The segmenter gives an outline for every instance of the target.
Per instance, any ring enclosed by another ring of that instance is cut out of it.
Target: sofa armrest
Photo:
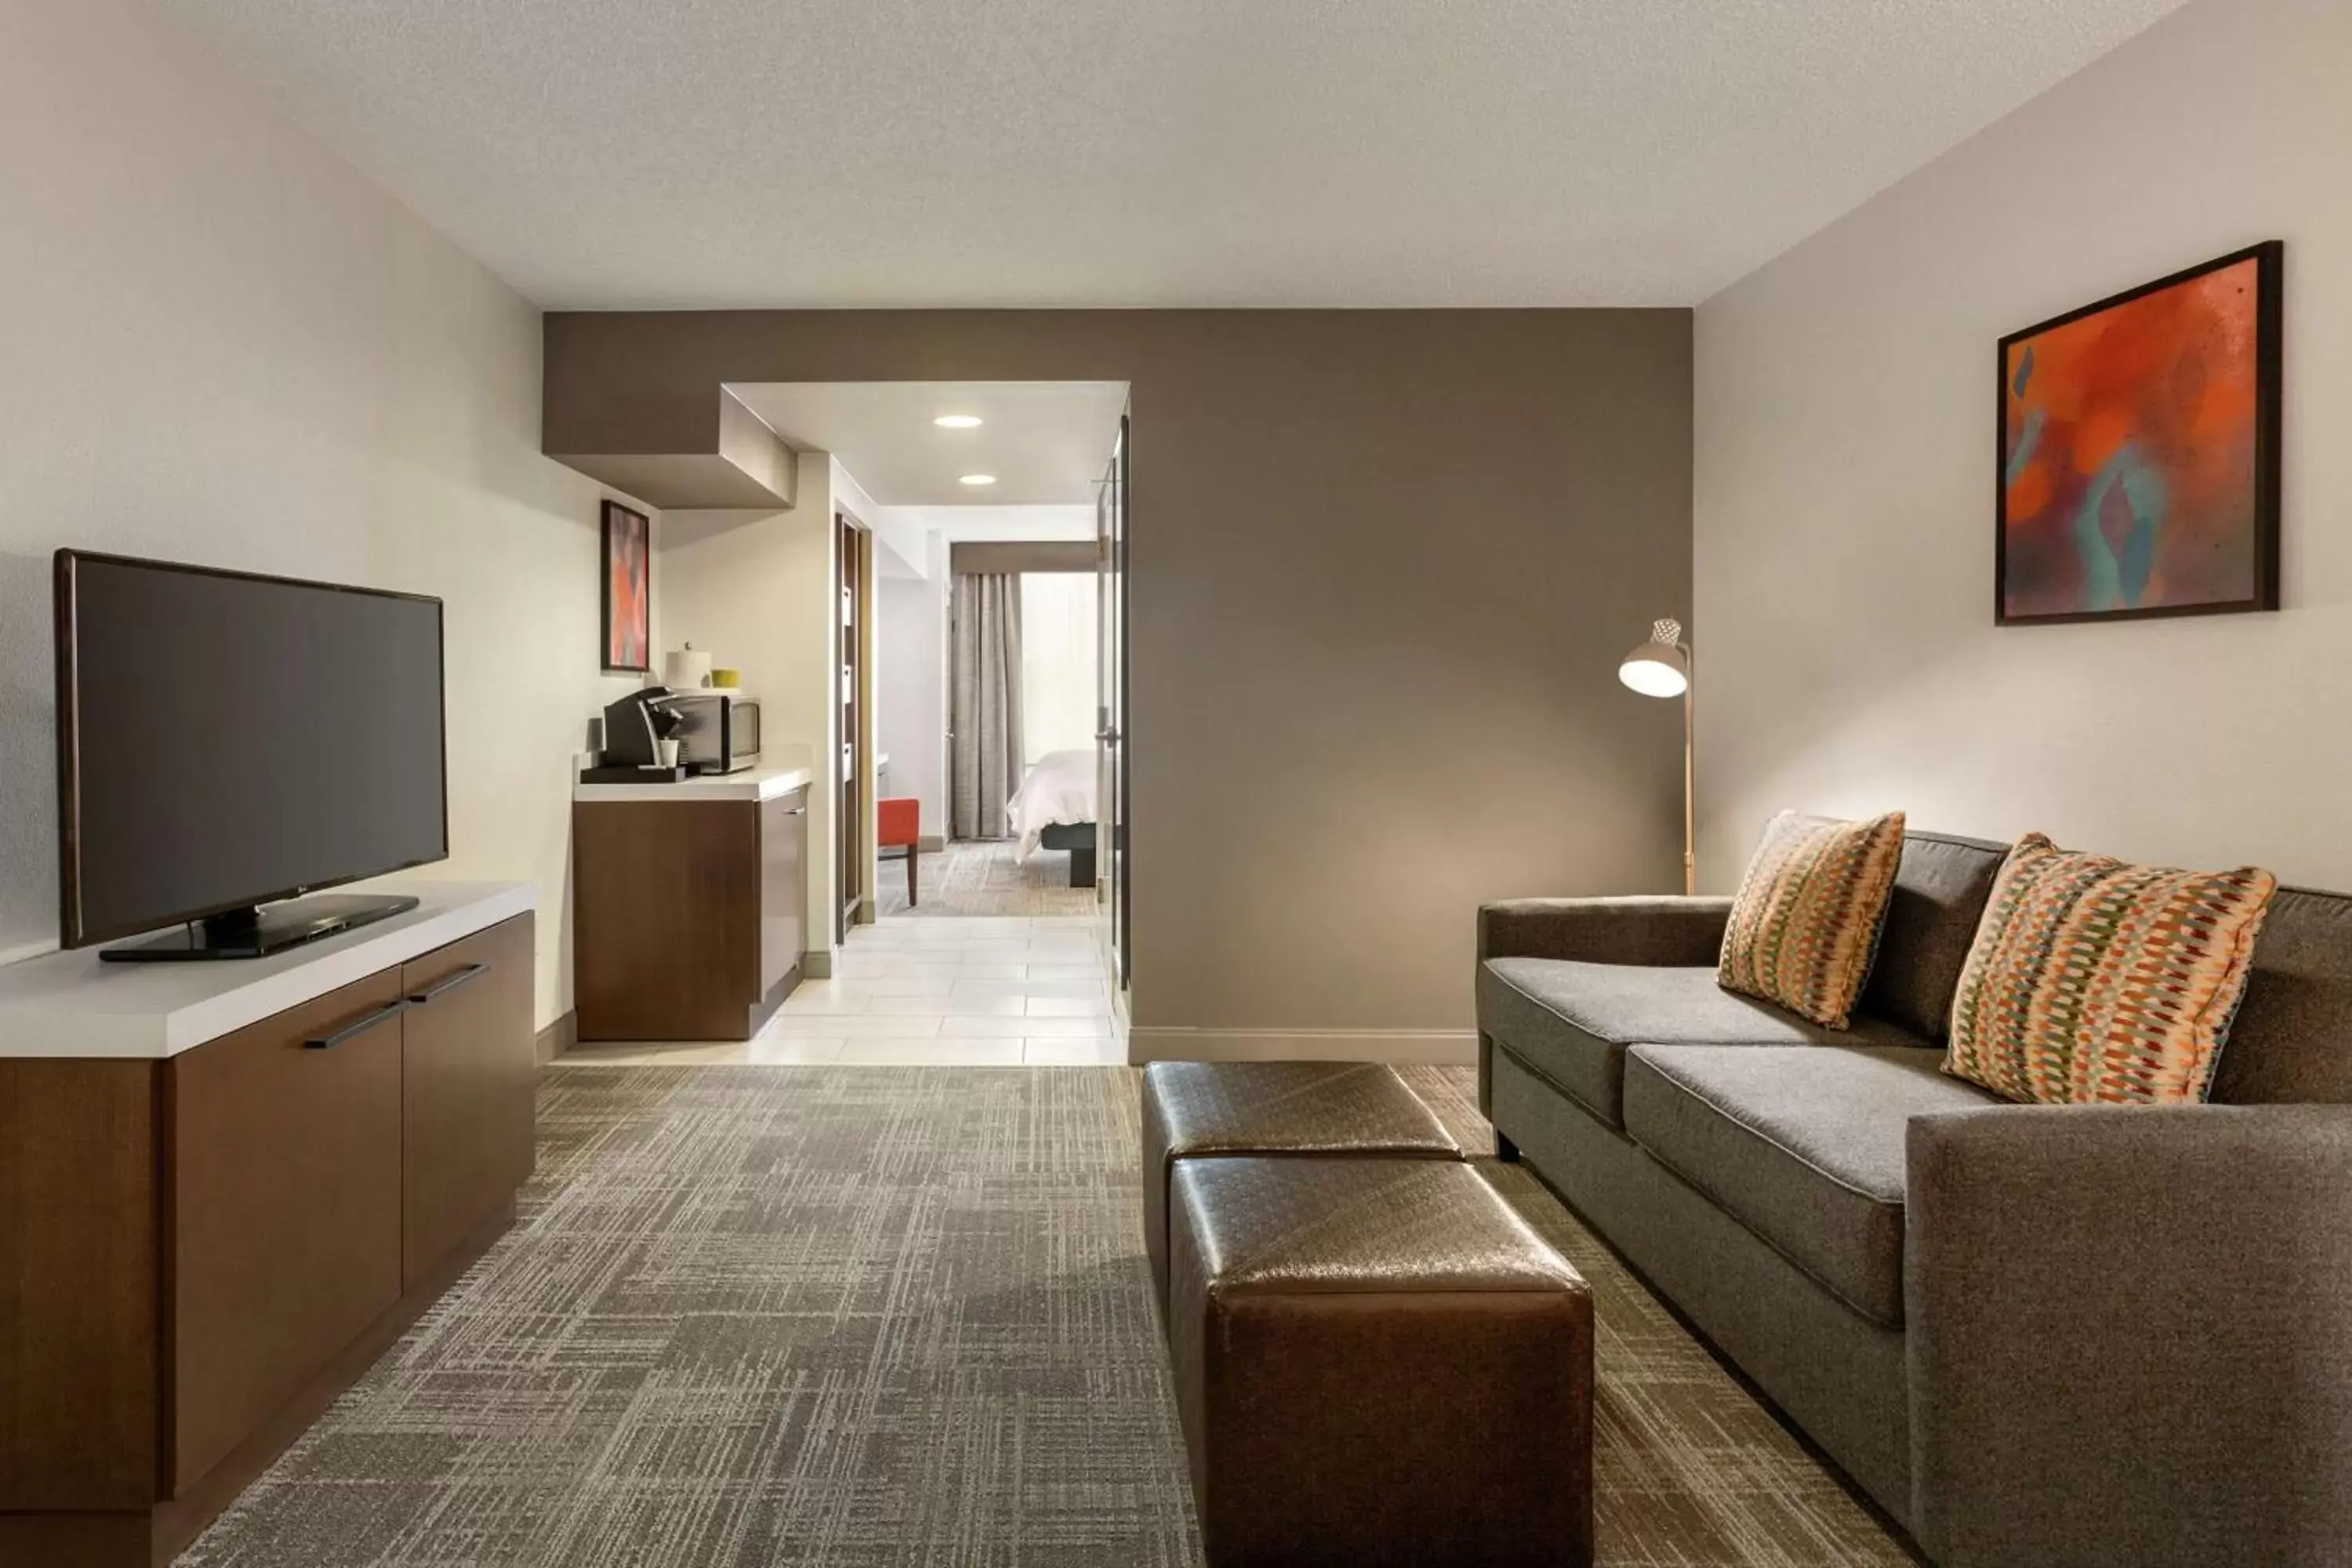
[[[1732,904],[1729,898],[1657,897],[1513,900],[1481,906],[1478,917],[1477,957],[1481,962],[1494,957],[1532,957],[1649,966],[1698,966],[1717,963]]]
[[[1987,1564],[2341,1563],[2352,1561],[2352,1106],[2003,1107],[1918,1117],[1908,1123],[1906,1279],[1916,1533],[1944,1568]]]

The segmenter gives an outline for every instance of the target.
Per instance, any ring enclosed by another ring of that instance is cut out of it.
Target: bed
[[[1069,852],[1071,887],[1077,888],[1095,886],[1097,809],[1097,761],[1093,751],[1064,751],[1047,753],[1030,768],[1020,788],[1007,804],[1008,826],[1019,841],[1019,856],[1024,859],[1041,847]]]

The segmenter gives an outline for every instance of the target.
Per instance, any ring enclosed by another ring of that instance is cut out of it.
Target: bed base
[[[1045,848],[1067,852],[1070,858],[1069,886],[1073,888],[1091,888],[1097,885],[1097,825],[1092,822],[1077,824],[1056,824],[1045,826],[1039,841]]]

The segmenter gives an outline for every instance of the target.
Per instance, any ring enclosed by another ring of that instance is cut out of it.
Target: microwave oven
[[[680,741],[679,760],[694,773],[705,774],[735,773],[757,765],[761,746],[759,702],[739,691],[708,689],[675,693],[668,705],[682,721],[676,737]]]

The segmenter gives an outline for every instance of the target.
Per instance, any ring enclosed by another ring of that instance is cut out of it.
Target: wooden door
[[[845,514],[837,514],[839,577],[839,668],[840,750],[835,833],[835,901],[839,917],[835,939],[845,938],[857,919],[864,894],[863,857],[867,805],[861,784],[865,712],[861,648],[863,611],[866,601],[862,532]]]
[[[525,914],[415,960],[402,968],[402,991],[410,1005],[402,1021],[404,1076],[404,1290],[422,1285],[437,1264],[509,1203],[535,1162],[534,919]]]
[[[402,973],[394,968],[170,1059],[165,1077],[167,1138],[173,1155],[171,1279],[172,1495],[181,1496],[402,1296]]]

